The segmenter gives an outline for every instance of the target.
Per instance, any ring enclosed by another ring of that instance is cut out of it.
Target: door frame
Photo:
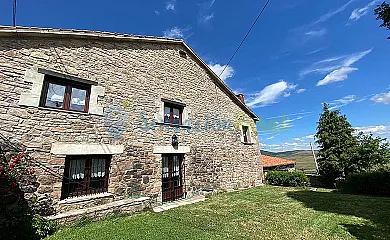
[[[162,167],[161,176],[162,186],[161,184],[162,190],[162,202],[166,202],[175,201],[184,197],[185,197],[184,188],[185,190],[184,167],[184,154],[169,153],[165,154],[162,154],[162,161],[161,165]],[[179,162],[178,169],[179,183],[176,187],[175,184],[174,174],[174,157],[177,156]],[[164,164],[167,164],[168,171],[166,171]],[[166,173],[168,177],[164,178],[164,176]],[[167,163],[163,162],[167,160]]]

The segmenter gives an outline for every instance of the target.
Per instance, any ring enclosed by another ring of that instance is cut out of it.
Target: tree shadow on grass
[[[390,239],[390,198],[344,194],[336,192],[323,192],[303,191],[287,192],[288,196],[301,202],[306,206],[315,210],[358,217],[368,220],[368,222],[363,224],[342,224],[352,235],[359,239]]]

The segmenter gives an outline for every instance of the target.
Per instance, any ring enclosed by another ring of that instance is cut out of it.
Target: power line
[[[17,0],[14,0],[13,3],[13,26],[16,27],[16,18],[17,4]]]
[[[233,59],[239,50],[246,39],[249,35],[253,28],[264,11],[265,9],[268,5],[270,1],[271,0],[267,0],[267,1],[260,12],[250,28],[241,42],[228,62],[224,67],[220,74],[219,75],[220,78],[221,76],[227,67]]]

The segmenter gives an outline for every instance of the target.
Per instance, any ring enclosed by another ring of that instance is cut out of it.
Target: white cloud
[[[309,135],[302,137],[293,138],[294,141],[297,141],[302,142],[310,140],[314,140],[314,136],[315,138],[314,133],[313,135]]]
[[[340,108],[349,104],[355,101],[356,99],[355,95],[349,95],[339,99],[335,100],[329,103],[329,110],[332,110]]]
[[[156,10],[154,11],[156,15],[160,15],[160,12]]]
[[[312,37],[319,37],[325,35],[327,33],[326,29],[322,28],[324,29],[321,29],[317,31],[312,30],[312,31],[305,32],[305,35]]]
[[[386,93],[382,93],[374,95],[371,99],[373,101],[378,102],[376,103],[390,104],[390,91]]]
[[[167,38],[179,38],[181,39],[185,38],[184,34],[192,28],[188,27],[183,29],[176,26],[170,29],[166,29],[168,30],[163,31],[163,36]]]
[[[234,75],[235,71],[231,66],[227,66],[226,68],[220,77],[223,81],[224,81],[229,78],[230,78]],[[222,72],[226,65],[215,64],[211,62],[208,65],[215,74],[219,76],[221,72]]]
[[[175,10],[175,8],[176,0],[171,0],[167,2],[166,1],[166,5],[165,9],[168,10],[173,10],[171,11]]]
[[[307,90],[302,88],[297,90],[296,91],[297,95],[298,94],[302,93],[306,91]]]
[[[342,67],[339,69],[335,70],[327,75],[324,79],[320,80],[317,84],[317,86],[321,86],[326,85],[333,82],[343,81],[347,79],[348,78],[348,74],[359,69],[355,68],[347,67]]]
[[[390,134],[390,125],[384,126],[386,125],[378,125],[374,126],[369,126],[355,127],[356,132],[362,132],[366,134],[369,133],[371,133],[375,135],[385,135]]]
[[[345,10],[351,3],[355,1],[356,0],[350,0],[342,6],[340,8],[332,10],[329,12],[321,16],[319,19],[309,25],[315,25],[319,23],[325,22],[332,18],[335,15]]]
[[[375,0],[371,2],[364,7],[359,9],[354,9],[351,14],[349,18],[350,20],[355,21],[359,19],[363,16],[367,14],[368,13],[370,8],[376,4],[380,2],[380,0]]]
[[[321,51],[325,49],[325,47],[321,48],[319,48],[305,54],[306,55],[311,55]]]
[[[264,139],[266,140],[271,140],[275,138],[275,136],[279,135],[277,134],[270,137]]]
[[[343,67],[349,67],[361,59],[372,51],[372,48],[365,51],[359,52],[354,53],[346,55],[336,56],[321,60],[314,63],[309,67],[305,69],[300,72],[300,76],[303,77],[307,75],[312,73],[323,74],[327,74],[335,70],[339,69]]]
[[[299,120],[300,119],[304,117],[309,116],[313,113],[312,111],[308,112],[303,111],[301,112],[289,114],[284,114],[284,115],[269,117],[265,119],[285,118],[283,117],[293,116],[299,116]]]
[[[213,14],[203,16],[202,21],[205,22],[206,22],[214,18],[214,13],[211,13]]]
[[[278,144],[267,144],[260,142],[261,149],[264,150],[272,151],[277,152],[283,151],[300,150],[309,150],[310,148],[310,143],[308,142],[304,142],[296,141],[292,139],[294,141],[285,142]],[[315,148],[317,147],[315,146],[314,146]]]
[[[211,1],[207,1],[202,4],[199,4],[198,20],[198,24],[203,24],[208,22],[212,19],[214,18],[214,14],[211,10],[214,4],[215,0],[209,0]]]
[[[308,135],[303,138],[307,139],[314,139],[315,135],[313,133],[312,135]]]
[[[301,137],[297,137],[293,138],[289,141],[277,144],[273,143],[274,144],[266,144],[260,141],[261,148],[262,150],[275,151],[281,151],[302,150],[310,150],[310,142],[314,143],[313,144],[314,149],[316,149],[319,147],[315,144],[314,139],[314,134],[310,135],[309,135]]]
[[[289,96],[289,91],[295,89],[297,85],[292,85],[282,80],[276,83],[266,86],[264,89],[257,93],[253,94],[254,97],[247,102],[247,105],[254,108],[267,106],[274,103],[278,102],[281,97],[284,96]]]

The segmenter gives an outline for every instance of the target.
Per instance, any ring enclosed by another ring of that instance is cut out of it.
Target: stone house
[[[265,174],[269,171],[295,171],[296,163],[296,162],[291,160],[282,158],[269,156],[265,155],[261,155],[262,162],[264,174]]]
[[[263,178],[262,166],[256,126],[257,115],[246,106],[242,95],[236,96],[227,86],[183,40],[90,31],[11,27],[0,27],[0,133],[15,143],[23,145],[32,157],[37,169],[38,183],[37,194],[52,199],[58,214],[74,206],[85,207],[84,201],[93,204],[111,202],[129,196],[142,196],[162,202],[185,198],[199,191],[261,185]]]

